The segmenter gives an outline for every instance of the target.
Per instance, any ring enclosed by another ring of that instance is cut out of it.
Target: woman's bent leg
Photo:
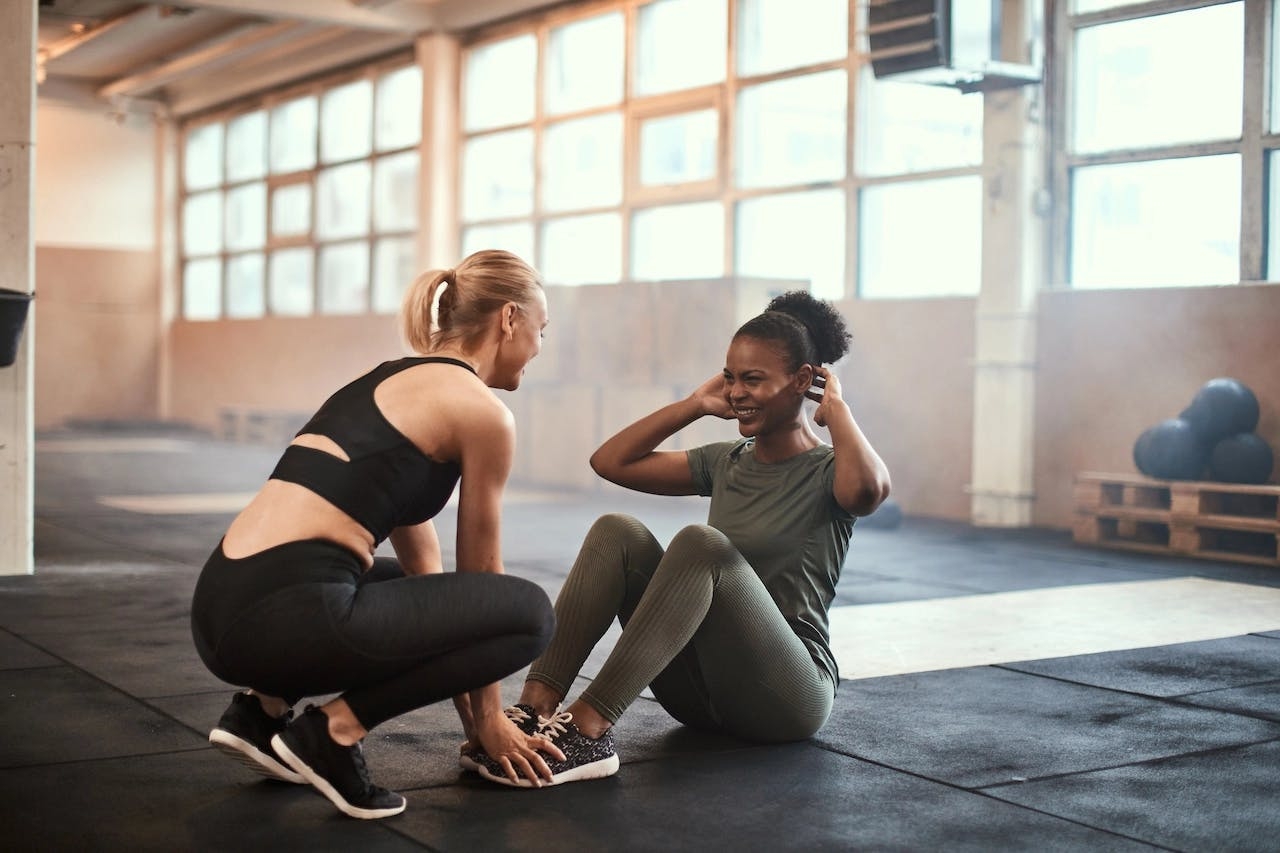
[[[678,719],[692,726],[722,728],[736,735],[759,740],[791,740],[806,737],[819,727],[830,712],[834,688],[786,622],[754,570],[719,531],[698,524],[682,531],[672,542],[639,606],[625,627],[622,639],[582,699],[614,722],[649,683],[658,699]]]
[[[649,530],[634,518],[621,514],[609,514],[598,519],[587,534],[578,556],[557,598],[555,608],[555,633],[545,652],[531,666],[527,679],[548,685],[563,699],[592,650],[617,616],[625,619],[637,605],[652,574],[663,554],[663,549]]]

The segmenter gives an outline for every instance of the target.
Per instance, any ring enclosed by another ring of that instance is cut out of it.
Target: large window
[[[1267,165],[1274,160],[1275,127],[1264,128],[1266,74],[1276,75],[1251,52],[1265,53],[1266,34],[1256,40],[1251,33],[1267,17],[1272,0],[1231,0],[1209,4],[1179,0],[1137,4],[1120,0],[1078,0],[1059,18],[1059,43],[1068,63],[1064,88],[1057,187],[1063,224],[1057,262],[1060,276],[1077,288],[1186,286],[1228,284],[1277,276],[1280,266],[1264,263],[1260,245],[1265,238],[1274,259],[1277,243],[1274,227],[1268,239],[1263,225],[1276,209],[1275,181],[1266,181]]]
[[[191,320],[395,311],[416,267],[422,80],[417,66],[371,69],[363,76],[287,93],[186,128],[183,147],[182,252],[182,315]]]
[[[851,17],[861,8],[851,0],[622,0],[547,12],[523,24],[477,35],[464,51],[461,211],[463,251],[496,245],[531,259],[551,283],[568,284],[745,275],[784,278],[826,297],[912,297],[977,291],[981,237],[982,96],[920,86],[877,82],[849,38]],[[913,275],[925,226],[943,242],[931,255],[939,274]],[[904,212],[904,204],[923,204],[929,215]],[[859,263],[860,241],[871,255]]]

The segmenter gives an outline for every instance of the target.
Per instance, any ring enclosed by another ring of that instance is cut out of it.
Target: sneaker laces
[[[530,715],[521,708],[516,705],[512,705],[505,708],[503,712],[507,718],[517,725],[530,719]]]
[[[555,740],[567,731],[567,724],[571,723],[573,719],[572,713],[568,711],[556,712],[550,717],[540,717],[537,735],[549,740]]]

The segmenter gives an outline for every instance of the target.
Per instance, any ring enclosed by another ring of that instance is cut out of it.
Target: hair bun
[[[848,353],[852,338],[843,317],[829,301],[818,299],[807,291],[793,290],[782,294],[771,300],[765,310],[786,314],[800,322],[809,333],[822,364],[834,363]]]

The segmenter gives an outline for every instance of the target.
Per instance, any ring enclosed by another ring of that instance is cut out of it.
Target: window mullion
[[[1245,0],[1245,32],[1243,103],[1242,174],[1240,251],[1240,278],[1241,282],[1258,281],[1265,279],[1266,221],[1265,208],[1267,203],[1265,157],[1263,138],[1267,130],[1268,112],[1267,84],[1271,69],[1267,51],[1271,28],[1272,0]]]

